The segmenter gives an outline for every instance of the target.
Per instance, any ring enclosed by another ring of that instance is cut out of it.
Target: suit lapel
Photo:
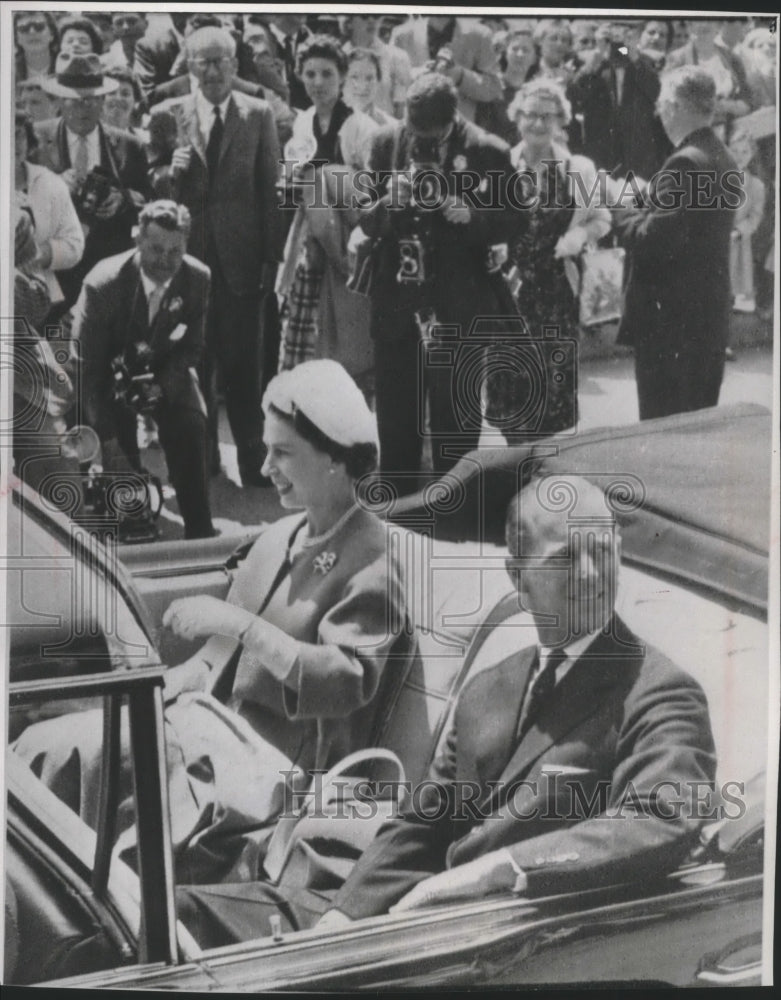
[[[240,113],[236,99],[236,95],[234,92],[230,98],[226,112],[224,129],[221,141],[219,154],[218,163],[222,160],[238,128],[240,117]]]
[[[171,346],[167,340],[172,330],[170,321],[170,304],[177,296],[182,297],[184,292],[185,272],[185,267],[183,263],[173,278],[164,295],[150,330],[150,345],[158,350],[166,349]]]
[[[101,125],[98,125],[99,139],[101,158],[101,165],[109,171],[117,181],[121,183],[120,170],[123,160],[119,137],[107,132]]]
[[[148,310],[148,304],[141,279],[140,268],[137,253],[131,256],[126,267],[126,279],[130,297],[129,302],[129,322],[128,327],[130,334],[128,342],[148,341],[149,337]]]
[[[494,781],[502,771],[516,746],[516,730],[521,702],[530,676],[538,661],[537,644],[533,644],[512,655],[497,669],[496,680],[491,683],[489,704],[479,706],[487,721],[476,747],[475,764],[477,775],[482,782]]]
[[[196,103],[195,94],[190,94],[184,99],[179,107],[182,118],[183,129],[186,133],[192,146],[203,163],[206,167],[206,152],[205,147],[199,126],[198,116],[196,110]]]
[[[552,696],[515,749],[486,803],[490,802],[525,774],[537,759],[550,747],[561,741],[564,736],[602,707],[610,693],[631,666],[637,665],[641,647],[625,645],[616,640],[611,633],[601,634],[583,655],[575,662],[561,682],[556,687]],[[614,619],[613,630],[620,624]]]
[[[70,158],[69,146],[68,146],[66,129],[64,121],[60,121],[56,133],[54,145],[57,157],[61,166],[62,170],[67,170],[72,166]]]

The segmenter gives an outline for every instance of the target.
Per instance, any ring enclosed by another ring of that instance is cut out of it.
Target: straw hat
[[[57,58],[54,75],[42,81],[42,87],[48,93],[58,97],[77,98],[105,95],[118,89],[120,81],[104,76],[103,67],[98,56],[94,53],[82,54],[61,53]]]

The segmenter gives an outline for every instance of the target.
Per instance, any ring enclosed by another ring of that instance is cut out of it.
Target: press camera
[[[111,362],[112,380],[112,392],[114,401],[123,404],[138,414],[154,414],[162,399],[162,390],[156,379],[153,367],[154,354],[148,342],[142,341],[128,345],[124,352],[116,356]]]

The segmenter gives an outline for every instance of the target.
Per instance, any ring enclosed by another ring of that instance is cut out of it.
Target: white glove
[[[562,235],[555,246],[554,254],[555,258],[560,259],[565,257],[576,256],[584,247],[588,239],[588,235],[584,227],[580,226],[574,226]]]

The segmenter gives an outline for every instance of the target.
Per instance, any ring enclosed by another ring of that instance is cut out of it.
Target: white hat
[[[299,410],[326,436],[343,447],[369,443],[379,447],[376,419],[358,386],[342,365],[328,358],[304,362],[287,371],[281,372],[270,381],[263,398],[262,406],[265,414],[271,405],[289,417]]]

